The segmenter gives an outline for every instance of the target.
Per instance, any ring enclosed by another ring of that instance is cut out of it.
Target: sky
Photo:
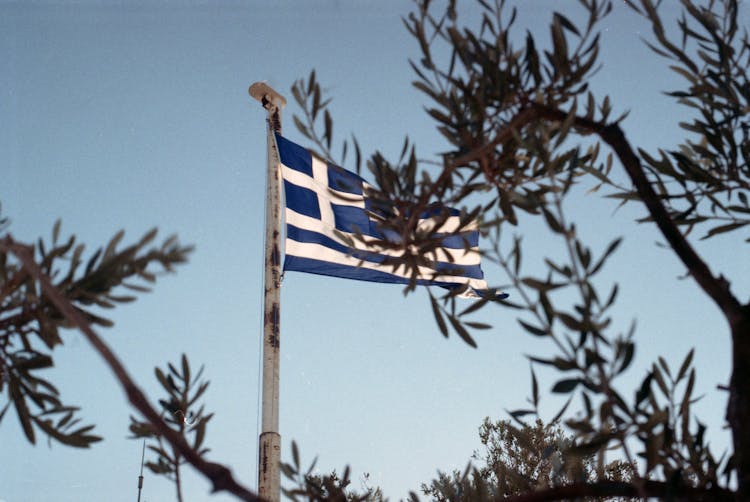
[[[156,225],[162,238],[174,233],[196,248],[188,264],[159,279],[153,292],[108,313],[116,326],[99,331],[153,403],[162,395],[152,370],[187,353],[194,368],[203,365],[211,383],[204,402],[215,413],[205,437],[210,460],[226,464],[243,485],[256,487],[266,138],[264,110],[246,94],[249,84],[263,80],[289,99],[284,118],[284,136],[305,146],[290,117],[299,112],[289,88],[313,68],[334,99],[331,109],[338,138],[356,133],[364,152],[380,151],[396,159],[406,134],[415,141],[422,158],[446,148],[423,107],[425,100],[409,83],[414,79],[407,60],[419,50],[400,21],[411,9],[409,1],[184,1],[0,1],[0,195],[3,215],[11,219],[8,231],[18,240],[49,239],[55,219],[62,219],[62,235],[75,234],[90,253],[123,228],[130,243]],[[355,489],[365,477],[396,501],[442,470],[462,469],[480,446],[477,432],[483,418],[506,419],[508,410],[524,407],[530,391],[528,355],[550,354],[551,345],[523,334],[512,311],[496,307],[482,315],[495,327],[477,335],[478,350],[439,334],[424,290],[405,297],[400,287],[288,273],[282,285],[280,426],[284,461],[291,460],[291,440],[298,442],[304,464],[316,459],[322,473],[351,465]],[[698,414],[709,426],[712,443],[719,453],[728,446],[722,423],[726,397],[716,390],[729,376],[729,334],[717,310],[690,281],[678,278],[685,272],[650,227],[632,222],[645,212],[635,205],[616,210],[615,202],[584,194],[571,205],[582,235],[601,250],[618,234],[627,238],[601,280],[621,282],[616,324],[624,331],[637,318],[637,358],[622,387],[634,389],[657,354],[678,366],[691,347],[696,347]],[[54,354],[55,366],[44,373],[58,385],[64,402],[82,407],[82,416],[105,440],[84,451],[39,439],[35,447],[27,443],[13,412],[0,421],[0,500],[6,502],[135,501],[142,443],[128,438],[130,408],[112,373],[80,334],[70,330]],[[610,95],[616,113],[631,110],[623,126],[630,140],[649,151],[674,146],[682,137],[675,120],[685,113],[661,93],[680,82],[639,40],[649,32],[645,23],[619,3],[602,27],[602,67],[592,83],[593,92]],[[731,278],[741,300],[747,297],[750,267],[731,239],[695,243],[716,268]],[[524,2],[519,10],[518,35],[529,29],[547,41],[546,25],[554,8],[576,17],[576,2]],[[513,230],[527,245],[529,270],[542,271],[543,258],[557,252],[539,225],[525,219]],[[155,502],[174,499],[173,484],[146,471],[141,501]],[[188,467],[184,482],[185,500],[234,500],[225,494],[209,497],[210,485]],[[500,285],[506,280],[499,268],[484,266],[489,283]],[[545,395],[542,408],[551,418],[560,402]],[[470,17],[477,12],[472,2],[460,2],[459,12]],[[556,375],[542,373],[542,389],[550,389]]]

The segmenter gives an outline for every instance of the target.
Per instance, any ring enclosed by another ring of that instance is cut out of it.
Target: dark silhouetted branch
[[[641,163],[621,129],[617,123],[607,124],[576,115],[573,119],[573,126],[583,132],[596,135],[614,151],[628,175],[640,199],[646,207],[653,221],[678,257],[701,288],[721,310],[728,322],[731,331],[733,346],[733,367],[730,385],[730,397],[727,412],[727,419],[732,429],[736,463],[739,482],[738,496],[744,500],[750,495],[750,452],[750,430],[747,430],[750,423],[750,368],[746,363],[750,355],[750,305],[742,305],[730,290],[730,283],[722,276],[715,277],[709,267],[689,243],[669,214],[645,173]],[[532,103],[519,112],[492,141],[455,159],[451,167],[456,167],[470,163],[480,161],[507,139],[510,135],[537,120],[563,121],[568,117],[568,113],[556,108],[537,103]],[[553,500],[541,498],[520,498],[516,500]]]
[[[48,276],[40,270],[33,258],[33,248],[16,242],[10,236],[6,236],[0,243],[0,248],[17,256],[25,270],[40,284],[42,292],[67,320],[80,330],[108,365],[124,390],[130,403],[152,424],[156,431],[178,450],[190,464],[212,482],[214,492],[227,491],[246,501],[262,502],[261,498],[237,482],[228,468],[223,465],[206,461],[186,443],[179,433],[169,428],[149,402],[147,398],[135,384],[116,356],[96,333],[81,314],[54,286]]]
[[[714,300],[731,324],[742,318],[742,309],[739,302],[729,290],[729,284],[723,277],[715,278],[708,266],[695,251],[674,223],[643,171],[640,161],[631,147],[619,125],[602,123],[582,117],[576,116],[573,121],[576,128],[599,136],[617,155],[631,180],[641,200],[646,206],[653,220],[669,244],[705,293]],[[525,126],[539,119],[562,121],[568,117],[568,113],[542,104],[532,103],[520,111],[492,141],[453,160],[451,167],[458,167],[483,158],[511,136],[514,132],[518,132]]]

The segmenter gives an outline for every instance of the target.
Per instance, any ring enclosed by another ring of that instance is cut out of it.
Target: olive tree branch
[[[708,266],[692,247],[675,224],[645,174],[640,161],[617,123],[607,124],[576,115],[573,120],[575,128],[598,135],[617,155],[631,180],[641,200],[645,205],[657,227],[703,291],[713,300],[726,316],[731,325],[743,318],[742,305],[730,291],[728,282],[723,276],[715,277]],[[514,133],[535,120],[544,119],[562,121],[568,117],[568,113],[556,108],[537,103],[530,103],[510,120],[508,125],[489,142],[482,146],[452,160],[450,167],[445,169],[438,181],[448,175],[453,168],[467,164],[485,157]]]
[[[14,254],[20,261],[27,272],[40,283],[42,292],[67,320],[79,329],[112,370],[132,405],[153,425],[157,432],[184,456],[187,461],[212,482],[214,492],[227,491],[246,501],[262,502],[261,498],[237,482],[228,468],[220,464],[207,461],[185,442],[181,436],[165,424],[161,417],[150,404],[147,398],[134,382],[122,364],[108,346],[94,331],[90,325],[71,303],[58,292],[47,275],[42,272],[34,260],[32,249],[28,246],[14,241],[11,236],[7,236],[0,241],[0,250]]]
[[[575,237],[574,232],[567,222],[561,194],[558,190],[552,190],[552,195],[557,217],[560,224],[565,231],[563,235],[576,287],[583,303],[587,305],[587,317],[590,313],[595,315],[597,320],[601,318],[603,310],[595,314],[589,310],[586,287],[590,287],[588,272],[582,272],[574,250],[573,241]],[[610,375],[605,369],[601,360],[597,359],[594,364],[598,374],[606,400],[611,403],[617,403]],[[632,465],[636,464],[624,435],[618,432],[617,438],[628,463]],[[637,489],[639,497],[646,497],[642,481],[637,479],[632,483]],[[592,333],[592,343],[596,354],[600,354],[599,337],[598,333]],[[558,181],[554,171],[550,170],[549,176],[553,185],[557,185]],[[601,425],[607,427],[606,423]]]

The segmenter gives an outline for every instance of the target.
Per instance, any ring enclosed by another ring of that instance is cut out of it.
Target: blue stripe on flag
[[[343,232],[354,233],[358,232],[367,235],[372,235],[371,226],[371,221],[366,212],[360,208],[332,203],[331,206],[335,219],[336,229]]]
[[[296,256],[286,256],[284,266],[285,271],[297,271],[333,277],[374,282],[396,284],[406,284],[411,283],[409,279],[378,270],[374,270],[357,267],[353,267],[316,259]],[[435,281],[424,279],[417,279],[415,284],[422,285],[433,285],[450,288],[455,288],[458,284],[454,282]]]
[[[387,257],[380,254],[363,250],[355,250],[321,233],[309,230],[301,229],[293,225],[287,225],[287,238],[300,243],[319,244],[327,248],[335,251],[345,256],[350,255],[357,259],[379,264],[383,263]]]
[[[408,281],[400,277],[380,271],[360,268],[309,258],[287,255],[285,259],[284,268],[286,270],[299,271],[322,275],[374,282],[389,283],[408,283]]]
[[[337,166],[328,164],[328,173],[329,185],[332,189],[350,194],[363,195],[363,186],[365,180],[353,173],[347,171]]]
[[[443,206],[433,206],[423,211],[421,215],[422,218],[427,218],[436,216],[440,216],[447,211],[447,214],[451,216],[460,216],[460,211],[454,208],[450,208]]]
[[[475,231],[465,233],[462,235],[452,235],[448,234],[442,237],[442,242],[443,247],[453,249],[463,249],[467,247],[478,247],[479,233]],[[436,238],[442,234],[435,234]]]

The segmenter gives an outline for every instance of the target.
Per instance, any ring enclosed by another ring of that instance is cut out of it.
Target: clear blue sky
[[[415,140],[423,158],[444,148],[411,83],[407,58],[417,52],[400,19],[411,8],[407,1],[144,1],[0,1],[0,200],[14,237],[29,241],[49,234],[57,218],[93,250],[123,227],[132,241],[154,226],[197,246],[189,264],[159,281],[154,292],[112,312],[116,326],[100,332],[153,400],[160,396],[152,369],[187,353],[212,382],[205,402],[216,414],[206,434],[211,459],[227,464],[244,484],[255,487],[265,159],[265,113],[247,94],[248,84],[263,79],[287,97],[285,136],[305,146],[292,124],[291,84],[314,68],[334,98],[335,130],[340,134],[356,133],[366,153],[377,149],[397,157],[405,133]],[[484,417],[506,418],[505,410],[522,407],[529,392],[528,354],[545,354],[552,348],[523,334],[510,310],[494,309],[486,315],[496,328],[478,336],[479,350],[438,334],[424,291],[404,298],[398,286],[370,284],[288,273],[282,292],[281,435],[286,460],[291,439],[297,440],[306,463],[319,456],[318,466],[325,471],[351,464],[357,487],[363,471],[394,500],[430,480],[438,469],[462,468],[478,445],[477,429]],[[729,336],[716,310],[689,281],[677,280],[683,271],[652,229],[631,223],[644,212],[636,206],[615,212],[615,205],[592,194],[573,204],[582,234],[602,248],[613,236],[628,234],[605,279],[622,281],[617,323],[624,330],[636,316],[638,351],[631,387],[658,353],[677,365],[693,346],[699,371],[697,394],[708,393],[697,409],[720,449],[727,444],[721,426],[725,402],[714,388],[728,380]],[[83,407],[83,415],[106,439],[89,450],[75,450],[41,439],[35,447],[28,445],[12,412],[0,424],[0,500],[8,502],[135,501],[141,443],[127,439],[130,409],[111,373],[79,333],[68,332],[48,376],[58,383],[65,402]],[[681,136],[674,122],[679,111],[659,92],[676,86],[676,79],[638,40],[649,28],[619,4],[603,27],[603,66],[594,83],[594,92],[610,94],[617,111],[632,110],[625,124],[628,137],[647,149],[674,145]],[[699,246],[724,274],[738,278],[736,292],[748,291],[748,261],[727,241],[715,240]],[[547,38],[546,24],[553,6],[575,16],[575,1],[524,2],[517,24]],[[532,250],[529,264],[558,252],[533,223],[516,228]],[[170,482],[146,472],[142,501],[154,502],[174,499]],[[186,501],[208,500],[209,484],[190,471],[185,478]],[[506,282],[500,269],[484,267],[490,284]],[[552,415],[558,402],[546,397],[546,410]],[[555,381],[545,373],[543,389]]]

